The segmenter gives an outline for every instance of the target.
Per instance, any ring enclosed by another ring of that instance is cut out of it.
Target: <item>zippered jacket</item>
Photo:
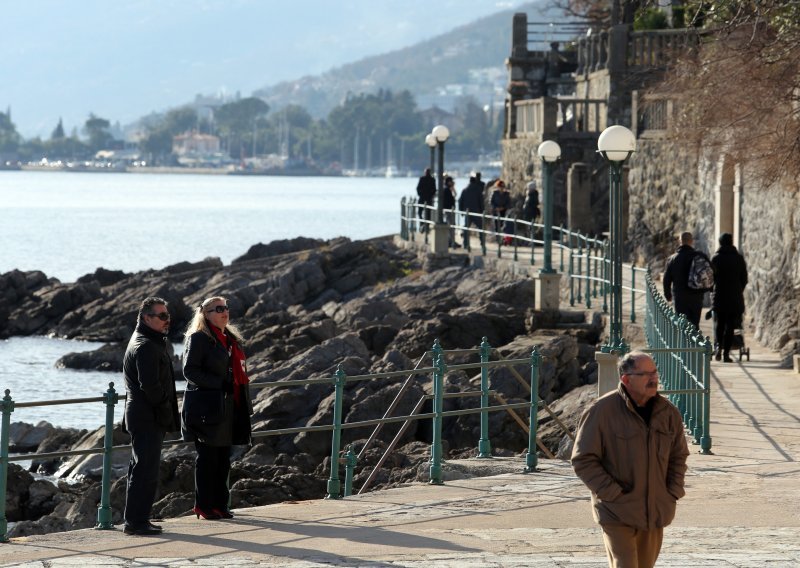
[[[621,382],[618,389],[599,398],[585,411],[580,419],[571,460],[576,474],[591,491],[594,520],[602,525],[623,525],[643,530],[662,528],[670,524],[674,518],[677,500],[685,495],[684,482],[688,452],[681,416],[677,408],[661,395],[656,395],[649,426],[637,412]]]

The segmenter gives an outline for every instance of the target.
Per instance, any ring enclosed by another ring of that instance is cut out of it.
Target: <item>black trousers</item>
[[[164,432],[153,430],[131,431],[131,439],[132,449],[127,478],[127,487],[125,508],[123,516],[126,524],[133,526],[141,526],[149,523],[151,510],[155,499],[158,484],[161,453],[162,444],[165,436]]]
[[[229,494],[228,480],[230,469],[231,446],[211,446],[195,440],[195,446],[197,453],[195,464],[195,506],[206,511],[213,509],[228,510]]]
[[[737,312],[726,311],[715,308],[714,310],[716,319],[715,326],[716,340],[726,356],[728,355],[732,346],[734,331],[741,323],[742,315]]]

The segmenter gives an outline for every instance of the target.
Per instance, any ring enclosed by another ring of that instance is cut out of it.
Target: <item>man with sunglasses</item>
[[[130,433],[132,449],[127,478],[127,489],[124,516],[124,533],[134,535],[154,535],[162,532],[161,527],[150,522],[150,515],[157,489],[161,449],[166,433],[179,430],[180,424],[168,333],[171,320],[166,301],[157,297],[148,297],[140,305],[137,325],[128,345],[123,361],[123,369],[127,393],[123,422],[124,427]]]
[[[585,410],[579,422],[571,459],[574,470],[591,492],[594,519],[601,525],[609,567],[654,567],[662,544],[664,527],[669,525],[674,518],[677,500],[685,495],[684,482],[688,452],[681,415],[675,406],[658,393],[658,371],[652,358],[645,353],[634,351],[623,356],[619,361],[620,381],[618,389],[601,397]]]

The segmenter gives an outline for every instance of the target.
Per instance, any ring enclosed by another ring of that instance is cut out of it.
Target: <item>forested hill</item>
[[[407,89],[416,97],[430,94],[447,85],[469,83],[471,71],[488,68],[503,70],[505,59],[510,55],[512,18],[514,13],[519,11],[536,12],[539,2],[531,2],[515,9],[502,11],[454,29],[450,32],[406,48],[381,55],[368,57],[353,63],[335,68],[321,75],[304,77],[298,80],[280,83],[254,92],[254,96],[263,97],[272,108],[279,108],[289,103],[303,105],[314,117],[323,117],[349,93],[373,92],[383,87],[396,91]]]

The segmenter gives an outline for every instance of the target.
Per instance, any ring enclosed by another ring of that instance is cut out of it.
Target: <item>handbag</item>
[[[184,392],[183,399],[183,410],[186,423],[191,426],[210,425],[216,425],[223,421],[225,406],[225,396],[223,391],[219,390],[210,390],[188,389]]]

